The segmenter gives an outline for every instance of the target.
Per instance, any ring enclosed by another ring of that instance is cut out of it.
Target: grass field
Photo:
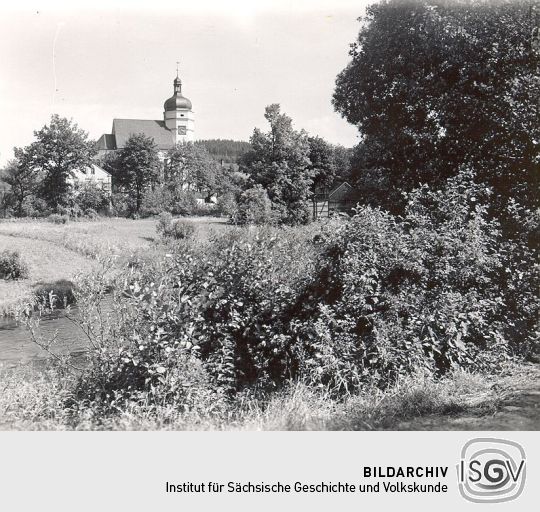
[[[76,274],[91,272],[96,266],[96,259],[113,255],[124,256],[160,251],[159,241],[156,232],[156,220],[152,219],[131,220],[118,218],[95,221],[73,222],[63,225],[58,225],[39,220],[21,220],[0,222],[0,251],[6,249],[17,250],[29,268],[30,274],[28,279],[13,281],[0,281],[0,316],[8,314],[19,304],[30,299],[36,286],[45,283],[52,283],[63,280],[70,281]],[[201,240],[206,240],[213,234],[228,228],[226,219],[209,217],[193,217],[184,219],[196,225],[196,237]]]

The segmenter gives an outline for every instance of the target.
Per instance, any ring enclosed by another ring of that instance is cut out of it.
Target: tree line
[[[165,211],[175,214],[185,214],[211,212],[229,214],[235,223],[268,222],[293,224],[304,223],[309,220],[308,200],[317,188],[328,188],[334,181],[347,177],[350,151],[340,146],[333,146],[319,137],[310,137],[304,130],[294,131],[291,118],[280,112],[279,104],[268,106],[265,114],[271,128],[267,134],[256,128],[249,142],[217,140],[180,143],[161,154],[153,139],[141,133],[130,136],[123,148],[98,156],[94,142],[72,121],[53,115],[49,124],[34,132],[35,141],[25,148],[14,148],[15,157],[2,171],[0,179],[10,187],[2,199],[4,209],[16,216],[41,216],[60,213],[76,217],[88,211],[110,211],[119,215],[131,216],[158,214]],[[113,196],[90,181],[80,184],[73,181],[74,171],[85,169],[95,162],[112,175]],[[217,198],[218,206],[203,211],[198,206],[202,200],[208,202]],[[221,157],[227,152],[227,162]]]

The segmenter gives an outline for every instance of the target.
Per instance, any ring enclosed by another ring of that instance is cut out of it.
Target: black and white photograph
[[[0,431],[206,431],[338,431],[539,431],[540,425],[539,237],[540,105],[540,2],[531,0],[377,0],[292,2],[140,1],[129,2],[13,2],[0,8]]]

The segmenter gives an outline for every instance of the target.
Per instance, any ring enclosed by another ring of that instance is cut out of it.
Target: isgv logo
[[[477,503],[489,502],[494,503],[506,502],[517,498],[522,492],[525,484],[526,474],[526,458],[524,450],[518,443],[507,440],[492,438],[477,438],[467,442],[462,449],[460,462],[457,466],[459,489],[461,494],[466,500]]]

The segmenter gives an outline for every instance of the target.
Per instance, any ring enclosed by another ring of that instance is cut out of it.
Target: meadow
[[[161,253],[163,248],[157,241],[156,219],[131,220],[122,218],[103,218],[97,221],[74,221],[60,225],[54,224],[42,219],[21,219],[0,221],[0,251],[6,249],[18,251],[29,268],[29,275],[26,279],[9,281],[0,279],[0,316],[12,314],[22,304],[32,302],[36,289],[44,287],[54,289],[56,284],[72,282],[76,276],[90,273],[96,270],[98,260],[104,258],[116,258],[122,261],[143,254],[147,257]],[[202,217],[192,217],[187,220],[196,225],[196,235],[201,240],[206,240],[214,232],[226,229],[226,221],[220,218]]]

